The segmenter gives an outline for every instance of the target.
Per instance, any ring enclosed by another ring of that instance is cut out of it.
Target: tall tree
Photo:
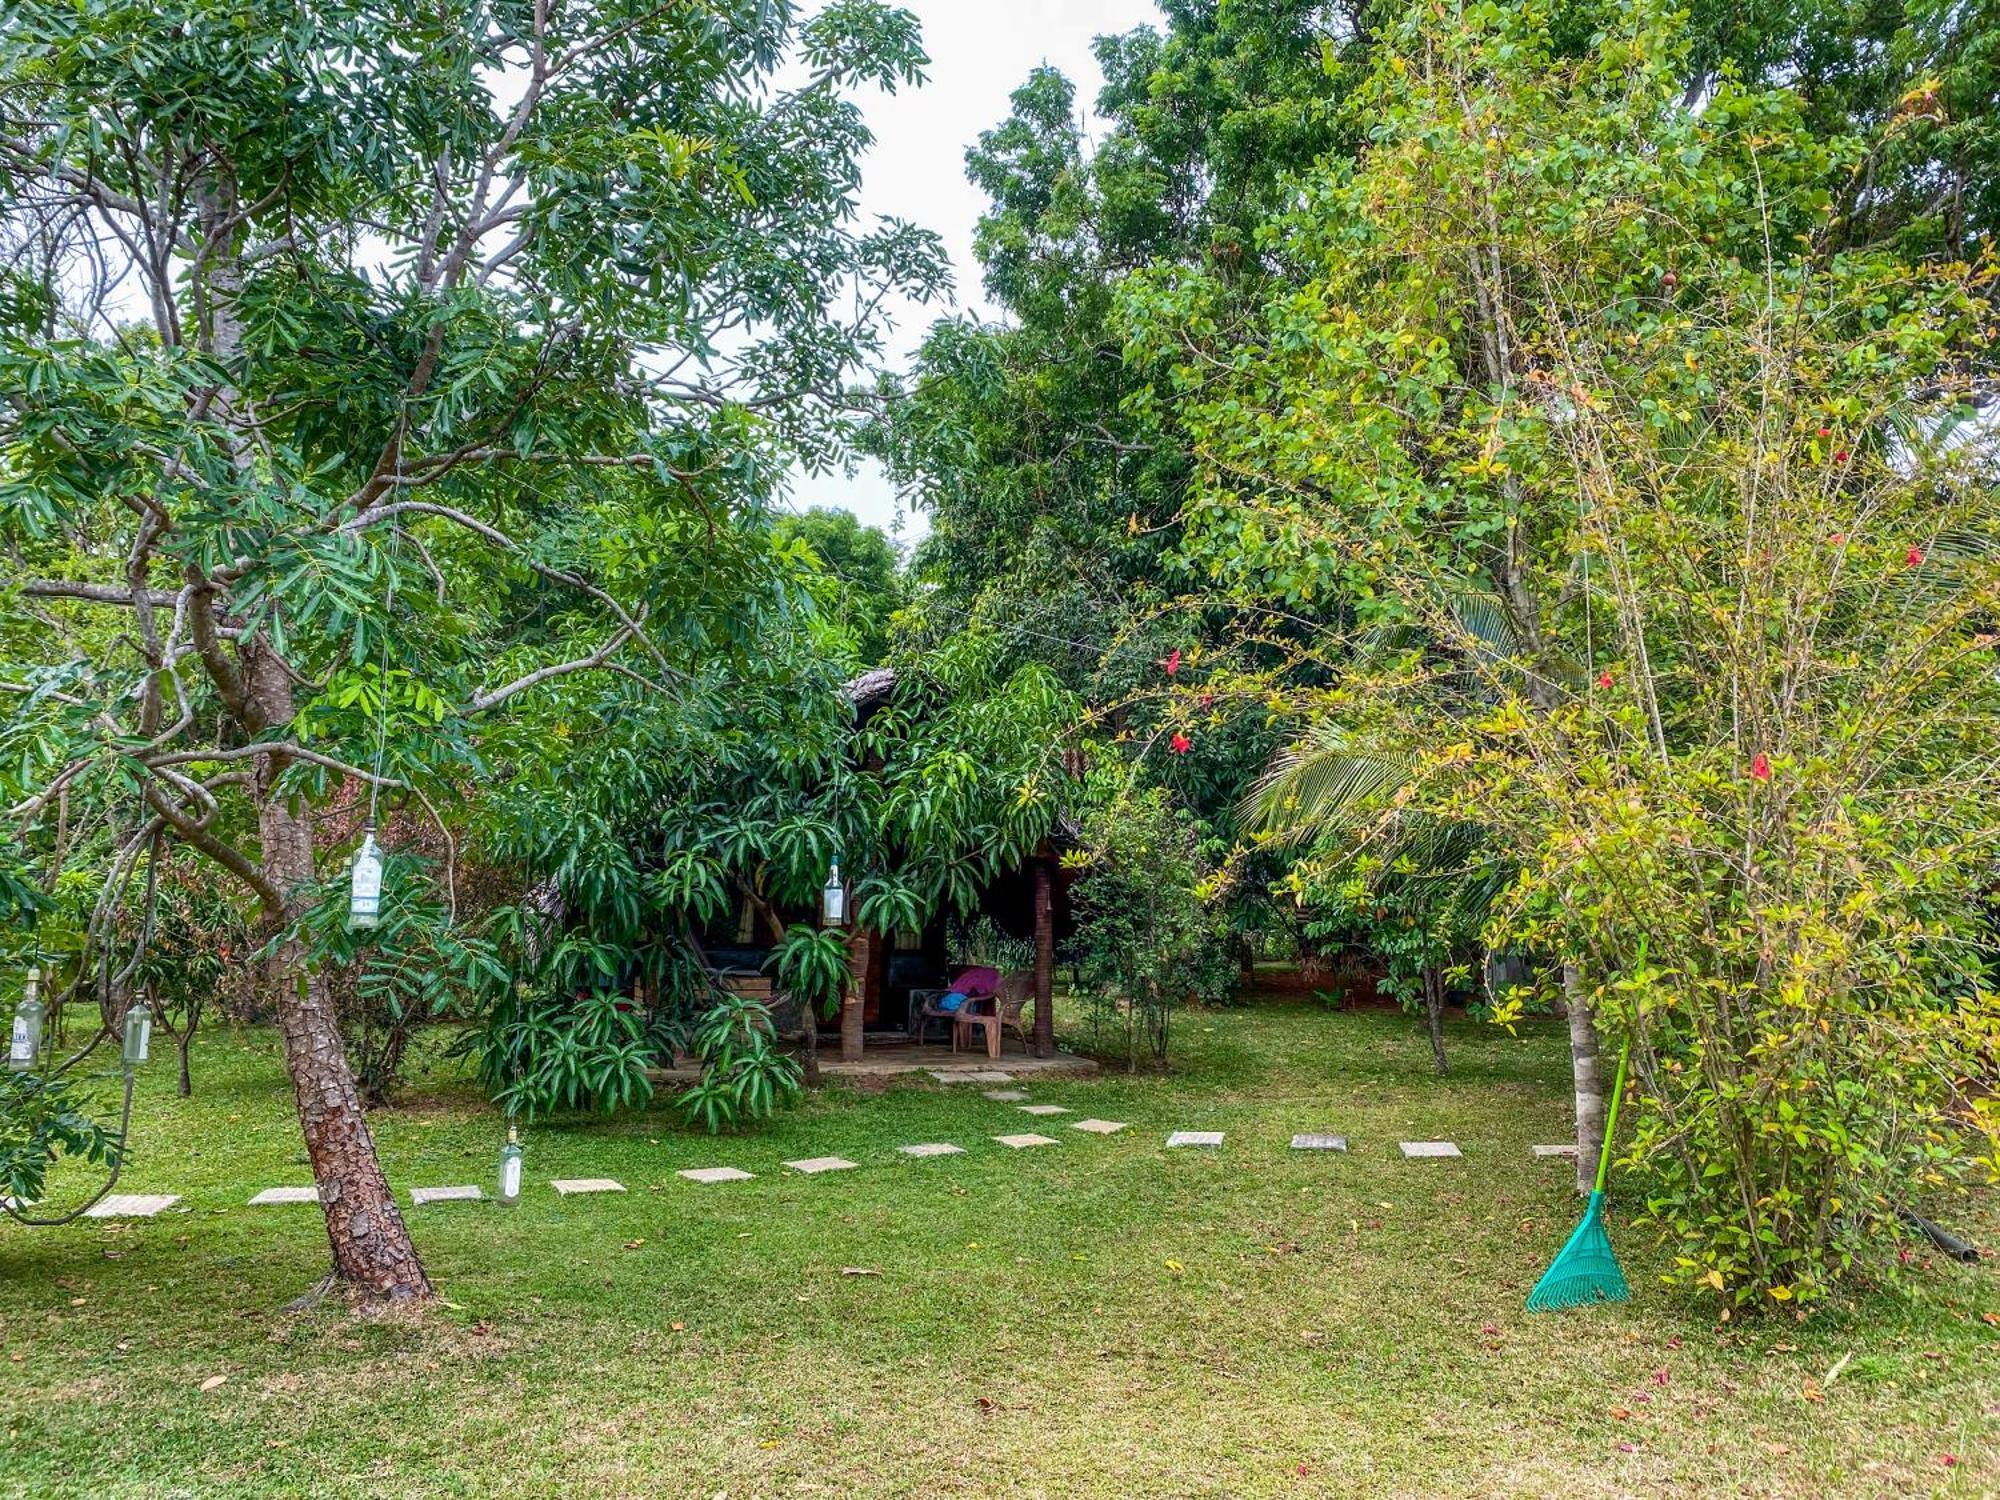
[[[900,223],[856,224],[853,196],[868,135],[847,90],[914,82],[925,61],[911,16],[868,0],[835,0],[804,22],[774,0],[687,6],[620,0],[409,6],[390,0],[117,0],[89,7],[21,0],[0,24],[0,224],[7,250],[0,333],[0,537],[9,551],[5,678],[17,697],[0,784],[14,827],[54,867],[101,855],[109,908],[133,860],[162,839],[183,843],[253,895],[271,951],[279,1023],[339,1278],[367,1295],[419,1299],[430,1288],[377,1160],[323,974],[306,963],[300,924],[319,870],[313,814],[337,789],[362,786],[436,807],[507,758],[570,754],[560,721],[537,708],[600,673],[671,696],[704,654],[750,638],[742,602],[767,588],[771,554],[763,529],[735,523],[795,455],[823,461],[845,441],[849,377],[876,352],[876,330],[829,311],[855,284],[929,295],[946,275],[933,238]]]

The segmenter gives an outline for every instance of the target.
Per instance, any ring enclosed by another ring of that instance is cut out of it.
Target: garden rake
[[[1526,1300],[1526,1308],[1532,1311],[1554,1310],[1629,1299],[1629,1287],[1617,1261],[1603,1219],[1604,1188],[1630,1048],[1629,1036],[1621,1051],[1594,1184],[1583,1219]]]

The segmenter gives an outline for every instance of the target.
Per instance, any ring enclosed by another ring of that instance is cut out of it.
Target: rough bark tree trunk
[[[175,1038],[178,1065],[177,1084],[177,1095],[182,1098],[191,1098],[192,1093],[190,1052],[195,1030],[191,1025],[185,1032]]]
[[[335,1009],[325,977],[305,971],[303,942],[295,938],[279,947],[273,961],[279,1024],[307,1150],[319,1192],[335,1268],[340,1280],[371,1296],[397,1302],[429,1298],[432,1289],[383,1172],[336,1023]],[[256,786],[263,874],[288,902],[285,911],[265,914],[273,931],[298,919],[316,873],[311,825],[297,801],[276,789],[287,762],[281,755],[259,757]],[[288,724],[293,712],[290,679],[269,647],[253,642],[245,652],[245,690],[256,717],[268,724]]]
[[[1037,859],[1034,868],[1034,953],[1033,976],[1035,1012],[1033,1053],[1040,1058],[1052,1058],[1055,1054],[1052,999],[1054,960],[1052,877],[1047,859]]]
[[[1578,1192],[1587,1194],[1593,1186],[1597,1160],[1602,1147],[1606,1104],[1598,1062],[1598,1051],[1592,1009],[1578,969],[1573,965],[1563,966],[1563,982],[1571,1046],[1577,1150],[1576,1175]]]
[[[1447,1076],[1448,1068],[1442,1025],[1445,994],[1444,973],[1435,966],[1425,966],[1422,972],[1423,999],[1428,1032],[1437,1076]]]
[[[843,995],[840,1016],[840,1056],[844,1062],[859,1062],[863,1056],[867,990],[876,939],[864,929],[854,928],[849,939],[848,981]]]

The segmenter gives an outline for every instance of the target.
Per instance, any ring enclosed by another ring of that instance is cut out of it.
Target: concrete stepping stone
[[[308,1187],[274,1187],[261,1191],[248,1201],[250,1206],[302,1203],[319,1203],[319,1191],[316,1186]]]
[[[1223,1144],[1225,1133],[1220,1131],[1183,1131],[1172,1132],[1166,1142],[1166,1147],[1171,1148],[1195,1147],[1204,1148],[1217,1148]]]
[[[680,1170],[678,1175],[691,1181],[704,1184],[737,1181],[753,1180],[755,1174],[732,1167],[727,1166]]]
[[[997,1102],[1018,1102],[1026,1100],[1029,1096],[1025,1091],[1017,1089],[998,1089],[984,1091],[983,1097],[989,1100]]]
[[[1462,1155],[1456,1144],[1449,1141],[1424,1141],[1416,1142],[1406,1141],[1399,1143],[1403,1155],[1407,1158],[1456,1158]]]
[[[951,1143],[940,1142],[906,1145],[897,1148],[900,1153],[914,1157],[923,1158],[936,1157],[954,1154],[964,1154],[964,1148]]]
[[[1100,1135],[1109,1135],[1128,1128],[1128,1122],[1116,1122],[1092,1118],[1088,1118],[1071,1124],[1070,1128]]]
[[[1016,1081],[1012,1073],[994,1069],[953,1071],[938,1069],[928,1070],[931,1077],[939,1083],[948,1084],[968,1083],[991,1084],[1007,1084]]]
[[[1573,1144],[1533,1145],[1531,1149],[1533,1156],[1538,1159],[1555,1158],[1564,1158],[1575,1159],[1578,1154],[1578,1147]]]
[[[997,1142],[1014,1149],[1019,1149],[1059,1144],[1054,1139],[1041,1135],[1030,1133],[996,1135],[992,1138]]]
[[[179,1195],[111,1194],[86,1211],[82,1217],[97,1219],[114,1219],[152,1217],[179,1202]]]
[[[551,1184],[560,1195],[565,1196],[598,1193],[622,1193],[626,1191],[625,1187],[615,1180],[598,1178],[594,1179],[574,1179],[554,1180]]]
[[[482,1189],[476,1185],[459,1185],[430,1188],[416,1188],[411,1190],[411,1200],[414,1207],[440,1202],[479,1200],[483,1198]]]
[[[1067,1114],[1073,1112],[1067,1108],[1050,1104],[1028,1104],[1019,1107],[1021,1112],[1036,1116],[1046,1117]]]
[[[784,1165],[796,1171],[809,1175],[853,1169],[857,1168],[857,1163],[837,1156],[826,1156],[813,1158],[785,1161]]]
[[[1347,1138],[1343,1135],[1316,1133],[1302,1133],[1293,1136],[1290,1143],[1291,1149],[1301,1151],[1333,1151],[1346,1152],[1348,1148]]]

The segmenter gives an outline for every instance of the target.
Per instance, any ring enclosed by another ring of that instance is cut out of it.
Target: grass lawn
[[[415,1235],[448,1307],[420,1318],[361,1321],[334,1307],[304,1316],[279,1310],[322,1274],[326,1244],[315,1208],[244,1206],[254,1190],[308,1180],[273,1034],[217,1031],[197,1049],[195,1099],[173,1099],[169,1061],[148,1069],[125,1190],[183,1193],[179,1207],[152,1221],[33,1231],[0,1226],[0,1491],[20,1495],[112,1497],[1021,1495],[1988,1495],[2000,1490],[2000,1289],[1992,1266],[1937,1265],[1914,1301],[1884,1299],[1718,1327],[1712,1305],[1658,1288],[1656,1250],[1613,1225],[1637,1299],[1617,1309],[1531,1317],[1521,1301],[1577,1214],[1567,1162],[1530,1160],[1529,1144],[1565,1136],[1567,1062],[1558,1022],[1507,1035],[1461,1022],[1450,1029],[1454,1076],[1435,1082],[1419,1025],[1385,1010],[1329,1015],[1312,1002],[1273,1001],[1183,1018],[1172,1077],[1033,1084],[1032,1098],[1133,1125],[1105,1139],[1025,1116],[968,1086],[829,1093],[752,1134],[717,1141],[680,1129],[670,1114],[543,1125],[527,1135],[528,1191],[519,1207],[454,1202],[411,1212]],[[501,1130],[464,1078],[445,1067],[413,1078],[408,1103],[374,1121],[396,1187],[491,1181]],[[616,1177],[628,1195],[558,1200],[549,1177]],[[1953,1221],[1984,1244],[2000,1244],[2000,1210],[1990,1195]],[[1464,1160],[1401,1160],[1398,1139],[1454,1138]],[[1162,1150],[1175,1127],[1227,1130],[1222,1151]],[[1346,1132],[1351,1154],[1288,1152],[1294,1131]],[[702,1187],[676,1170],[720,1163],[757,1172],[756,1181]],[[782,1159],[846,1155],[862,1170],[801,1178]],[[989,1137],[1021,1129],[1060,1137],[1058,1147],[1009,1152]],[[894,1146],[942,1139],[968,1147],[963,1156],[908,1160]]]

